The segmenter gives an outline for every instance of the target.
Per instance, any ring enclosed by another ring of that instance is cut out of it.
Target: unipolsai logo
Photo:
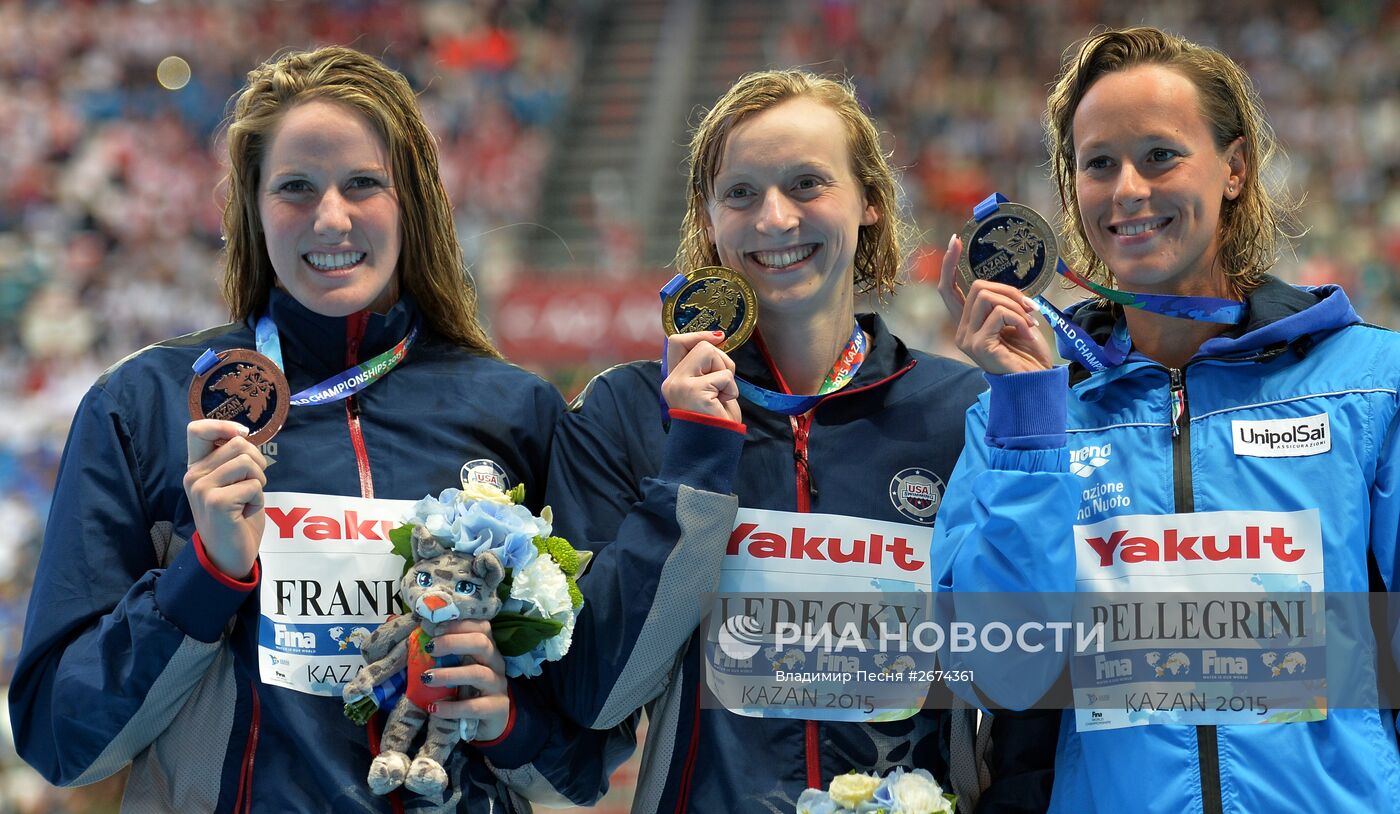
[[[1070,470],[1073,474],[1085,478],[1089,477],[1093,472],[1109,463],[1112,452],[1112,444],[1090,445],[1070,452]]]

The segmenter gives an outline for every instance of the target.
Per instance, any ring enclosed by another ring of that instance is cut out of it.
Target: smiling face
[[[399,203],[391,175],[388,149],[367,118],[345,105],[315,100],[296,105],[285,113],[271,135],[261,169],[258,201],[268,254],[280,286],[306,307],[325,316],[344,316],[367,309],[383,312],[398,299],[396,271],[401,244]]]
[[[1246,169],[1240,139],[1221,150],[1216,146],[1209,123],[1200,110],[1198,91],[1191,81],[1178,71],[1158,65],[1143,65],[1103,75],[1086,92],[1073,117],[1075,181],[1080,216],[1089,243],[1126,291],[1228,295],[1229,285],[1216,263],[1220,242],[1219,226],[1222,204],[1238,196]]]
[[[853,174],[845,124],[834,110],[810,98],[797,96],[744,119],[730,131],[713,183],[713,194],[706,207],[708,238],[716,247],[721,263],[741,273],[753,286],[765,313],[804,316],[853,309],[853,265],[860,227],[875,224],[879,215]]]

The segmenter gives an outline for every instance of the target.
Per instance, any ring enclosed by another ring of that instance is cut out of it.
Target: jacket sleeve
[[[594,728],[613,728],[663,692],[675,663],[701,620],[704,594],[717,590],[721,560],[737,511],[737,499],[729,494],[743,443],[742,425],[727,426],[674,416],[663,442],[659,442],[660,416],[649,390],[615,390],[606,376],[594,381],[580,409],[565,415],[556,434],[548,487],[556,529],[576,545],[595,554],[580,584],[586,603],[578,619],[570,652],[564,660],[545,666],[545,675],[566,713],[579,723]],[[658,472],[651,458],[657,448],[664,449]]]
[[[238,583],[207,568],[197,544],[184,544],[167,567],[162,567],[156,546],[182,544],[173,538],[171,517],[153,517],[142,473],[143,457],[180,454],[161,445],[135,439],[119,405],[101,386],[91,389],[79,407],[63,456],[27,615],[23,643],[8,701],[18,753],[52,783],[67,786],[95,782],[116,772],[156,739],[180,710],[220,649],[225,626],[256,586],[257,570],[250,583]]]
[[[472,743],[473,747],[487,759],[489,768],[516,794],[532,802],[548,806],[593,805],[607,792],[610,774],[631,755],[636,745],[636,734],[632,720],[607,730],[591,730],[580,726],[562,715],[549,699],[549,690],[538,680],[511,679],[509,690],[512,706],[506,732],[489,743]]]
[[[945,669],[972,671],[977,697],[968,699],[985,706],[1026,709],[1044,696],[1067,666],[1067,653],[1055,651],[1053,630],[1035,628],[1044,622],[1069,622],[1075,581],[1072,524],[1076,500],[1067,465],[1065,402],[1067,398],[1066,370],[1062,367],[1043,372],[989,376],[991,389],[985,411],[980,403],[968,411],[965,447],[940,508],[931,553],[935,610],[943,628],[952,631],[955,624],[976,631],[996,622],[1019,632],[1026,625],[1025,642],[1043,647],[1035,652],[1017,646],[998,653],[975,647],[951,651],[952,635],[940,656]],[[952,685],[964,693],[965,685]]]

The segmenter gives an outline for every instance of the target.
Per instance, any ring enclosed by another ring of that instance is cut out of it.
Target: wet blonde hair
[[[399,202],[402,244],[396,271],[398,284],[414,298],[429,331],[485,355],[499,356],[477,319],[477,299],[456,235],[449,198],[441,180],[436,142],[425,124],[412,89],[404,77],[373,58],[347,47],[331,46],[308,52],[288,52],[260,65],[249,73],[247,84],[238,94],[226,130],[229,167],[223,225],[225,239],[223,291],[233,318],[241,321],[265,309],[276,278],[267,249],[257,202],[262,165],[272,135],[283,114],[297,105],[312,100],[331,101],[363,115],[383,140],[389,155],[392,180]]]
[[[849,80],[828,78],[799,70],[768,70],[742,76],[703,116],[690,141],[687,201],[675,263],[680,272],[720,264],[717,249],[707,236],[707,204],[714,196],[713,180],[718,173],[729,135],[740,122],[792,98],[807,97],[830,107],[845,123],[852,172],[865,193],[867,203],[880,214],[875,224],[859,227],[852,280],[861,294],[875,289],[881,296],[894,293],[912,229],[898,212],[896,180],[886,153],[881,150],[879,132],[870,118],[862,111]]]
[[[1093,34],[1065,50],[1059,75],[1048,99],[1045,125],[1052,174],[1062,202],[1061,218],[1069,262],[1081,273],[1104,284],[1114,285],[1113,274],[1090,247],[1080,213],[1075,183],[1076,169],[1072,124],[1076,110],[1092,85],[1104,75],[1143,65],[1159,65],[1180,73],[1197,88],[1201,113],[1210,127],[1218,152],[1239,139],[1246,170],[1239,196],[1223,201],[1218,228],[1221,239],[1218,260],[1232,288],[1241,296],[1261,284],[1289,241],[1297,205],[1281,187],[1270,187],[1270,167],[1280,151],[1252,83],[1241,67],[1223,53],[1151,27],[1139,27]]]

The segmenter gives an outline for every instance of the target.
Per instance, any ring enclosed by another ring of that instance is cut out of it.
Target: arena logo
[[[898,472],[891,480],[889,489],[890,499],[896,510],[906,518],[925,525],[930,525],[934,522],[945,488],[944,482],[933,471],[920,467],[911,467]]]
[[[1093,472],[1109,463],[1112,452],[1112,444],[1087,446],[1070,452],[1070,471],[1079,477],[1088,478]]]

